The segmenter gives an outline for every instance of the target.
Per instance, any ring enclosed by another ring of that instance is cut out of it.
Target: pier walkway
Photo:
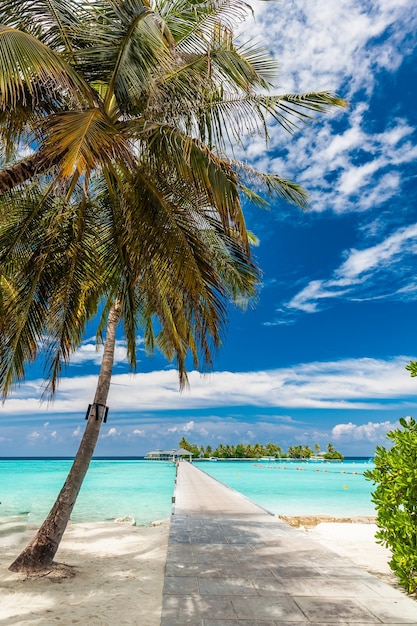
[[[243,496],[212,478],[190,463],[183,461],[178,466],[174,505],[171,522],[162,609],[161,626],[379,626],[417,625],[417,602],[406,595],[314,541],[303,532],[287,525]]]

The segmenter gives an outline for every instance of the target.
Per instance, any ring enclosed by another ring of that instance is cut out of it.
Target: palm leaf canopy
[[[304,208],[307,194],[298,186],[275,173],[261,173],[233,159],[233,147],[247,133],[258,132],[267,140],[269,120],[274,120],[289,131],[312,115],[345,103],[329,92],[272,96],[269,92],[278,68],[265,51],[250,43],[235,43],[233,32],[249,11],[243,0],[93,0],[39,0],[0,0],[0,141],[2,164],[0,171],[0,358],[0,388],[5,395],[16,380],[23,379],[26,365],[44,349],[47,372],[53,392],[62,367],[80,343],[85,325],[101,306],[104,317],[115,297],[121,299],[130,365],[135,366],[137,328],[143,328],[149,350],[157,345],[169,358],[176,358],[182,383],[186,382],[186,359],[189,352],[197,365],[211,365],[212,349],[220,344],[226,313],[226,300],[245,301],[254,297],[260,276],[251,260],[248,234],[242,209],[242,197],[263,204],[264,198],[250,189],[253,182],[269,196],[279,196]]]

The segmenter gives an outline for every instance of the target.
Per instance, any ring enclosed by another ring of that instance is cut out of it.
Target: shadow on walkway
[[[174,510],[172,515],[165,578],[161,626],[321,626],[417,625],[417,603],[400,591],[390,586],[314,541],[300,531],[285,524],[240,494],[232,490],[187,462],[180,462],[178,468]]]

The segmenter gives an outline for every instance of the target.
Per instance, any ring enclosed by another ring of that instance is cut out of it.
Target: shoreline
[[[56,562],[61,565],[49,573],[28,578],[24,575],[11,573],[7,568],[32,537],[36,529],[27,526],[18,518],[10,518],[10,522],[0,521],[0,623],[11,623],[15,626],[39,626],[59,624],[63,626],[90,624],[104,626],[160,626],[162,596],[169,530],[169,519],[150,526],[133,526],[126,522],[70,523],[57,553]],[[389,551],[374,541],[376,527],[371,518],[330,518],[326,516],[280,516],[283,522],[295,525],[314,540],[396,587],[396,579],[388,565]]]
[[[364,515],[358,516],[335,516],[316,514],[318,515],[278,515],[279,519],[292,526],[298,528],[313,528],[322,523],[328,523],[367,524],[375,524],[376,517]]]

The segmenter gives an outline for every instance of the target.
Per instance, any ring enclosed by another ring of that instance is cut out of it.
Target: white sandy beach
[[[338,554],[352,561],[352,562],[383,580],[387,583],[397,587],[396,578],[388,564],[391,557],[390,551],[386,548],[375,542],[375,533],[377,529],[376,524],[350,523],[319,523],[317,526],[306,530],[315,540],[329,548]]]
[[[119,523],[74,524],[67,528],[55,561],[73,566],[73,577],[61,577],[57,574],[27,579],[22,575],[9,572],[7,568],[34,534],[33,530],[19,529],[14,523],[0,525],[0,626],[51,626],[55,624],[66,626],[77,624],[81,626],[160,626],[162,596],[169,527],[168,522],[152,527],[137,527]]]
[[[0,626],[51,626],[56,623],[65,626],[76,624],[94,626],[159,626],[160,622],[162,595],[169,527],[168,522],[152,527],[134,527],[122,523],[76,524],[69,526],[56,557],[58,562],[73,566],[73,577],[62,577],[58,574],[27,579],[22,575],[10,573],[7,567],[35,532],[19,527],[12,522],[0,525]],[[321,523],[316,526],[304,529],[311,537],[395,586],[395,578],[388,566],[389,552],[374,541],[376,526],[371,523]]]
[[[287,518],[282,515],[282,519],[306,532],[316,541],[327,547],[343,557],[350,559],[353,563],[384,580],[388,584],[396,585],[396,578],[388,564],[391,557],[390,550],[376,542],[375,537],[377,526],[373,522],[374,518],[334,518],[323,516],[309,516],[301,517],[295,516]]]

